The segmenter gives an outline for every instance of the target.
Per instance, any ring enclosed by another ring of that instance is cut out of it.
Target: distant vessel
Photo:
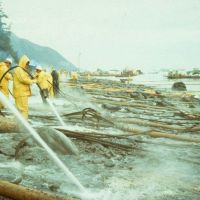
[[[131,69],[126,69],[122,71],[121,74],[114,76],[117,77],[128,77],[126,78],[136,76],[142,74],[143,74],[141,70],[135,69],[137,70]]]
[[[186,72],[180,72],[176,71],[174,72],[170,71],[167,76],[168,79],[183,79],[187,78],[194,79],[200,79],[200,70],[196,70],[198,69]]]
[[[183,79],[187,78],[194,79],[200,79],[200,75],[185,75],[180,74],[176,75],[167,75],[167,78],[170,79]]]

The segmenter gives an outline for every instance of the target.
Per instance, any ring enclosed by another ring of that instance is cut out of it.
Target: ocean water
[[[131,83],[136,84],[142,84],[148,86],[152,86],[159,89],[170,89],[172,86],[174,82],[179,82],[181,81],[185,83],[187,88],[187,91],[199,94],[200,92],[200,79],[168,79],[164,73],[146,73],[144,74],[132,77],[132,79]],[[126,79],[121,77],[108,76],[106,77],[94,77],[98,79],[103,79],[120,81],[120,79]]]

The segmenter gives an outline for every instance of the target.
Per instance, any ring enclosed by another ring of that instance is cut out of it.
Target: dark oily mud
[[[94,80],[90,82],[83,80],[74,85],[72,90],[69,85],[63,84],[62,89],[66,94],[66,98],[55,100],[54,104],[61,115],[66,125],[64,129],[84,134],[80,137],[70,136],[71,140],[78,150],[76,156],[69,153],[56,152],[57,154],[75,176],[90,193],[89,197],[82,194],[78,189],[51,160],[43,148],[38,145],[34,140],[30,138],[25,141],[17,151],[17,157],[15,161],[17,145],[26,137],[28,133],[8,133],[0,134],[0,179],[11,181],[18,179],[22,185],[68,196],[75,196],[81,199],[123,199],[127,200],[136,199],[142,200],[149,199],[164,199],[168,200],[175,199],[179,200],[190,199],[199,199],[200,195],[200,186],[199,182],[200,172],[200,144],[198,143],[177,141],[165,138],[151,138],[150,136],[138,134],[136,135],[118,129],[109,122],[88,113],[83,117],[82,109],[90,107],[99,112],[103,118],[111,120],[118,124],[121,123],[126,127],[130,127],[144,131],[156,130],[161,132],[191,137],[199,138],[199,130],[192,132],[188,127],[197,127],[199,123],[199,117],[198,119],[200,101],[193,96],[183,92],[177,93],[165,90],[154,92],[154,89],[145,86],[131,85],[125,85],[121,83],[109,81]],[[40,97],[35,97],[30,103],[30,113],[31,117],[30,121],[33,127],[44,127],[61,128],[58,121],[47,107],[39,106],[47,112],[41,112],[36,105],[35,100]],[[167,124],[174,127],[188,128],[183,131],[176,129],[166,129],[159,127],[134,124],[130,121],[135,118],[141,120]],[[107,143],[98,143],[98,140],[125,145],[128,148],[120,149],[116,144],[115,147],[106,145]],[[88,133],[99,134],[97,140],[83,140],[87,137],[92,138]],[[139,98],[134,94],[133,96],[134,91],[138,92],[145,98]],[[78,112],[76,115],[64,116],[64,114]],[[116,135],[116,137],[109,137],[104,135]],[[96,84],[93,89],[89,84]],[[195,107],[191,109],[191,104]],[[183,98],[187,98],[186,102]]]

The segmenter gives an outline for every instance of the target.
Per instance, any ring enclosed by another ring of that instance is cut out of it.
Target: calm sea
[[[172,86],[174,82],[179,82],[181,81],[185,83],[187,88],[187,91],[189,91],[193,93],[200,94],[200,79],[168,79],[165,74],[161,73],[147,73],[149,74],[145,74],[136,76],[135,75],[132,79],[131,83],[136,84],[143,84],[149,86],[153,86],[159,89],[170,89]],[[112,77],[108,76],[110,77],[96,77],[94,78],[102,79],[106,79],[120,81],[120,79],[124,79],[120,77]]]

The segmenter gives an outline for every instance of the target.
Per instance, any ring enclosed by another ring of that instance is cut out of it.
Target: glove
[[[41,95],[45,98],[49,97],[48,96],[48,89],[42,89],[41,91]]]
[[[32,83],[37,83],[37,81],[38,80],[34,79],[33,78]]]

